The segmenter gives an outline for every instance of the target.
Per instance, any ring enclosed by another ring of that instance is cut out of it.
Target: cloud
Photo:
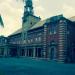
[[[40,16],[42,19],[48,18],[49,17],[52,16],[52,13],[49,12],[49,13],[46,11],[46,8],[42,6],[42,5],[41,3],[40,0],[33,0],[34,3],[34,10],[35,12],[34,12],[36,15]],[[42,1],[42,0],[41,1]]]
[[[24,5],[22,1],[23,0],[0,0],[0,13],[2,16],[5,26],[5,28],[4,29],[0,27],[0,35],[4,35],[3,34],[6,36],[12,33],[18,29],[22,26],[22,18],[24,9]],[[58,12],[58,14],[61,13],[62,13],[67,17],[75,16],[75,8],[71,5],[67,4],[66,1],[62,1],[61,3],[61,1],[59,2],[57,3],[55,0],[56,3],[53,2],[55,1],[46,0],[48,1],[38,0],[33,0],[34,11],[35,15],[37,15],[44,19],[51,16],[56,15]],[[59,3],[59,6],[58,4]]]
[[[1,31],[0,35],[4,35],[3,34],[6,36],[12,33],[18,29],[22,26],[22,19],[24,7],[24,5],[22,1],[23,0],[4,0],[6,1],[0,0],[0,14],[2,15],[5,26],[4,29],[0,27],[0,33]],[[36,16],[37,14],[43,18],[45,17],[43,17],[44,13],[43,15],[44,10],[39,1],[40,0],[35,0],[33,1],[34,3],[34,7],[36,8],[33,10],[37,12],[35,12]],[[39,7],[39,5],[40,5],[40,6]]]
[[[12,33],[18,29],[22,26],[22,18],[24,9],[24,5],[22,1],[23,0],[4,0],[6,1],[0,0],[0,14],[1,14],[5,25],[4,29],[0,27],[0,35],[1,35],[5,34],[3,35],[7,36]],[[45,8],[44,9],[40,2],[40,0],[33,0],[34,9],[34,13],[44,19],[45,18],[46,18],[48,14],[44,14],[46,13]],[[49,14],[50,16],[50,13]]]
[[[21,25],[22,22],[21,17],[22,19],[23,11],[23,3],[19,2],[16,2],[16,0],[4,0],[6,1],[0,0],[0,13],[2,16],[4,23],[5,26],[4,29],[0,27],[0,35],[4,35],[3,34],[6,36],[10,34],[20,28],[22,24]]]
[[[41,5],[39,1],[40,0],[34,0],[34,2],[33,0],[34,4],[33,8],[34,6],[34,11],[36,12],[33,12],[37,15],[42,17],[43,18],[44,18],[42,14],[41,16],[41,12],[43,15],[44,9]]]
[[[63,4],[62,8],[63,10],[62,11],[64,15],[64,16],[69,17],[75,16],[75,8],[67,4]]]

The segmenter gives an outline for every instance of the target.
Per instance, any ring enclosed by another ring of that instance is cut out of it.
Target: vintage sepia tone
[[[34,15],[33,3],[32,0],[26,0],[25,2],[24,11],[22,19],[22,28],[18,29],[18,30],[7,37],[3,36],[0,36],[0,56],[3,57],[23,57],[21,56],[25,57],[40,58],[44,58],[50,60],[52,60],[60,62],[66,62],[64,63],[68,62],[73,63],[75,62],[75,35],[74,31],[75,33],[75,22],[63,16],[62,14],[50,17],[44,20],[41,20],[41,18],[37,16]],[[0,20],[1,21],[1,25],[4,26],[4,25],[2,21],[2,17]]]

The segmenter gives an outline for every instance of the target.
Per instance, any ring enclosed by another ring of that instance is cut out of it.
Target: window
[[[36,41],[38,41],[38,38],[35,38]]]
[[[70,34],[70,31],[67,31],[67,34]]]
[[[38,34],[39,36],[43,34],[41,33]]]
[[[33,42],[33,39],[31,39],[31,42]]]
[[[24,44],[26,44],[26,40],[24,40]]]
[[[50,46],[56,46],[56,42],[54,40],[50,42]]]
[[[50,58],[51,60],[55,60],[56,58],[56,47],[51,47],[50,50]]]
[[[41,41],[41,37],[38,37],[38,41]]]
[[[50,35],[55,34],[56,34],[56,26],[54,25],[53,24],[50,28]]]
[[[32,41],[28,40],[28,44],[29,43]]]

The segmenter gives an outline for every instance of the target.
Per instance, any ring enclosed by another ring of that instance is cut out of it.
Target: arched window
[[[56,34],[56,25],[53,25],[53,23],[50,27],[50,35]]]

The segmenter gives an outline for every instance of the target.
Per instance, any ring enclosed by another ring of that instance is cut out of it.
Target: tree
[[[4,25],[1,15],[0,16],[0,24],[3,28],[4,26]]]

